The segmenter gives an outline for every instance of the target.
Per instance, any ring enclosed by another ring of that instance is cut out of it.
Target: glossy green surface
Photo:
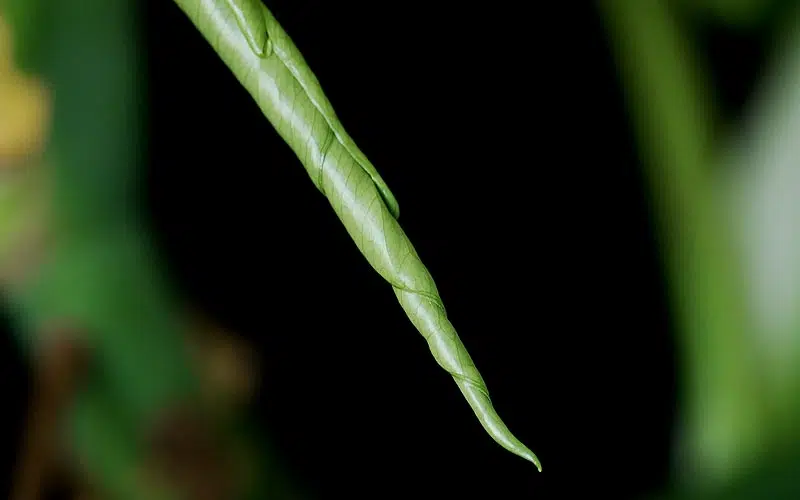
[[[399,209],[397,201],[373,166],[342,127],[316,78],[289,37],[266,7],[258,0],[175,0],[256,101],[264,114],[298,157],[316,186],[328,199],[337,215],[362,253],[377,272],[391,284],[400,303],[412,322],[425,338],[435,359],[454,379],[485,429],[501,446],[541,467],[537,457],[511,433],[493,408],[485,383],[447,316],[433,280],[397,220]]]

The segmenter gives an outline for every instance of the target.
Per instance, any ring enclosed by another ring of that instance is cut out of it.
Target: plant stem
[[[688,40],[680,31],[665,2],[656,0],[601,0],[599,4],[621,67],[641,152],[645,156],[646,174],[660,225],[672,301],[677,315],[683,358],[681,455],[682,479],[697,484],[726,480],[759,449],[763,405],[760,399],[760,378],[747,341],[749,322],[740,293],[743,285],[725,226],[716,211],[719,206],[710,174],[713,119],[707,84]]]

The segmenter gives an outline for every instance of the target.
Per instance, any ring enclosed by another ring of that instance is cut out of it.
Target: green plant
[[[776,59],[776,70],[756,108],[757,117],[740,142],[724,137],[709,70],[682,21],[715,22],[745,30],[765,22],[782,7],[796,15],[791,2],[739,0],[598,0],[619,63],[659,225],[684,358],[682,413],[676,499],[686,494],[708,498],[751,498],[761,491],[771,498],[797,487],[792,468],[782,466],[753,477],[762,482],[754,487],[738,470],[780,459],[797,440],[800,386],[798,293],[774,293],[774,283],[754,283],[748,268],[759,268],[767,253],[757,240],[766,217],[756,213],[765,198],[785,196],[792,220],[800,220],[797,191],[779,187],[797,185],[791,139],[799,130],[792,114],[797,97],[800,44],[794,15],[786,17],[786,36]],[[53,83],[58,96],[51,137],[44,154],[14,160],[14,170],[0,173],[0,281],[13,311],[20,344],[32,359],[44,359],[48,348],[63,339],[91,345],[95,362],[69,410],[66,431],[71,451],[79,455],[92,481],[113,498],[173,498],[175,492],[158,481],[136,475],[149,456],[142,439],[167,418],[201,407],[200,378],[183,337],[182,307],[163,278],[131,187],[138,147],[135,89],[136,45],[129,2],[90,0],[80,11],[68,0],[10,0],[1,7],[15,29],[15,63]],[[451,374],[488,433],[504,447],[540,466],[536,456],[512,436],[493,409],[484,383],[448,319],[432,279],[398,223],[399,205],[374,167],[346,133],[302,56],[267,8],[257,0],[176,0],[298,157],[319,191],[324,195],[369,263],[392,287],[407,315],[426,339],[437,362]],[[257,425],[221,422],[218,429],[240,460],[252,463],[260,475],[241,493],[257,499],[294,490],[279,479],[262,440],[251,443]],[[781,272],[800,284],[794,244],[781,262]],[[44,219],[41,208],[50,203],[54,217]],[[143,373],[137,362],[147,358],[151,368]],[[25,270],[19,276],[4,272],[14,267]]]
[[[532,462],[541,470],[539,459],[512,435],[493,408],[486,385],[447,316],[433,280],[397,221],[399,214],[398,203],[374,167],[359,149],[341,125],[315,77],[298,50],[267,8],[258,0],[175,0],[181,7],[256,101],[264,114],[299,158],[316,186],[328,200],[361,252],[376,271],[391,284],[400,303],[412,322],[425,338],[435,359],[454,379],[486,431],[504,448]]]
[[[14,26],[26,27],[18,35],[16,60],[23,67],[50,79],[59,95],[51,138],[42,161],[52,166],[53,192],[42,190],[40,197],[53,197],[55,219],[48,222],[47,250],[21,283],[7,287],[9,300],[16,311],[21,344],[35,360],[38,352],[68,336],[74,342],[91,346],[92,368],[85,383],[77,387],[68,420],[70,448],[80,456],[91,480],[116,498],[171,498],[171,490],[152,477],[144,481],[134,473],[148,457],[144,438],[178,411],[199,406],[198,379],[182,336],[181,307],[163,276],[130,186],[136,165],[137,134],[121,133],[139,119],[132,91],[137,58],[128,3],[98,1],[79,12],[67,2],[12,2],[6,12]],[[319,190],[323,192],[368,261],[392,286],[403,308],[425,337],[437,362],[453,377],[485,429],[500,445],[541,467],[537,457],[510,433],[491,405],[486,385],[447,317],[432,278],[396,220],[399,210],[395,197],[340,124],[316,80],[297,49],[266,8],[257,1],[224,2],[179,2],[252,94],[275,127],[300,158]],[[250,488],[251,493],[281,483],[263,475]],[[108,91],[93,98],[86,109],[86,89],[103,88]],[[237,425],[227,425],[221,430],[235,443]],[[239,452],[251,460],[265,460],[251,449]],[[31,215],[7,212],[21,222]],[[150,368],[143,373],[139,364],[146,359]],[[101,48],[94,41],[107,40]]]
[[[797,401],[798,376],[797,363],[799,324],[795,316],[781,323],[780,360],[765,352],[765,341],[777,334],[758,317],[764,314],[761,297],[754,298],[753,257],[762,260],[773,244],[783,252],[796,252],[799,248],[791,246],[793,227],[779,226],[784,233],[780,241],[766,240],[751,226],[757,216],[761,228],[773,227],[781,217],[797,217],[797,212],[779,213],[768,207],[757,207],[759,191],[766,181],[773,185],[769,198],[797,197],[796,191],[775,189],[773,176],[798,168],[786,160],[792,145],[783,138],[798,132],[789,117],[798,98],[788,92],[798,84],[794,58],[799,51],[795,7],[791,2],[734,0],[730,1],[671,2],[656,0],[602,0],[598,2],[619,65],[660,230],[671,296],[678,321],[684,368],[680,430],[680,482],[694,488],[717,487],[739,479],[741,469],[785,452],[784,443],[793,443],[798,436],[793,424],[800,411]],[[785,38],[780,42],[773,72],[747,116],[755,119],[737,135],[723,136],[734,127],[723,128],[710,70],[683,19],[693,15],[699,24],[714,22],[742,29],[758,25],[783,8],[788,12]],[[758,293],[775,294],[774,282],[762,287]],[[787,305],[800,297],[789,292]],[[797,210],[787,203],[784,209]]]

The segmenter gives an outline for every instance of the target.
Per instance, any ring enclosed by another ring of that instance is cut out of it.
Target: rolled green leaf
[[[396,200],[376,170],[345,131],[314,75],[292,41],[266,7],[258,0],[175,0],[256,101],[264,114],[299,158],[316,186],[327,198],[359,249],[376,271],[392,285],[400,303],[413,323],[426,339],[435,359],[454,379],[485,429],[501,446],[541,468],[538,458],[511,433],[493,408],[486,385],[448,318],[434,282],[397,220],[399,209]],[[258,51],[259,31],[266,34],[264,49]]]

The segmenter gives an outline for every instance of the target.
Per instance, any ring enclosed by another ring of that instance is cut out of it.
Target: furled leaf
[[[391,284],[399,301],[413,323],[426,339],[436,360],[454,379],[485,429],[501,446],[541,467],[537,457],[511,434],[492,406],[485,383],[448,318],[434,282],[397,220],[399,209],[396,200],[376,170],[345,131],[315,77],[294,44],[267,8],[255,0],[245,10],[243,1],[213,0],[175,0],[181,7],[256,101],[265,115],[299,158],[316,186],[327,198],[359,249],[376,271]],[[268,51],[253,50],[251,31],[260,26],[265,26]]]

